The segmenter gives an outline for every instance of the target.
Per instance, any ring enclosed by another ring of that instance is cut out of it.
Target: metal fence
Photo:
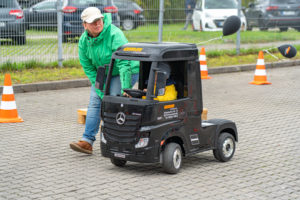
[[[102,12],[108,12],[112,14],[113,18],[113,23],[123,29],[129,39],[141,32],[139,40],[147,39],[147,36],[157,34],[157,41],[159,40],[158,35],[159,30],[158,25],[160,13],[160,0],[113,0],[115,4],[111,4],[111,0],[18,0],[22,9],[12,4],[12,6],[7,13],[6,18],[1,13],[0,16],[0,64],[11,62],[39,61],[44,62],[53,62],[78,58],[78,51],[77,45],[80,34],[83,31],[80,18],[80,14],[84,7],[95,6],[101,8]],[[185,0],[164,0],[164,12],[163,21],[164,25],[174,25],[174,29],[170,31],[175,33],[182,30],[185,22]],[[297,11],[300,15],[300,7],[285,13],[290,15]],[[292,27],[300,31],[300,21]],[[197,0],[196,10],[200,11],[201,2]],[[215,26],[221,26],[221,21],[214,20]],[[281,31],[286,31],[286,26],[278,25]],[[58,25],[58,17],[61,13],[62,24]],[[16,24],[18,20],[19,27],[15,27],[9,23]],[[202,24],[202,28],[210,25],[208,24]],[[193,27],[189,24],[189,31]],[[61,29],[62,35],[58,36]],[[17,0],[6,0],[12,2]],[[60,7],[58,2],[62,2]],[[136,41],[128,39],[132,42]],[[219,0],[217,2],[224,2]]]
[[[37,0],[29,1],[29,0],[18,1],[23,10],[11,7],[11,10],[20,10],[19,18],[8,13],[10,20],[20,21],[20,26],[24,27],[26,34],[22,42],[16,42],[15,37],[22,37],[20,32],[24,29],[19,27],[16,30],[6,22],[7,29],[9,29],[6,38],[0,37],[0,63],[11,62],[37,61],[48,62],[53,62],[58,61],[60,56],[63,60],[74,59],[78,58],[77,46],[78,40],[80,35],[83,31],[80,18],[80,14],[84,7],[95,6],[101,8],[102,12],[110,12],[113,17],[113,23],[125,31],[127,35],[136,32],[157,32],[158,30],[152,28],[158,25],[159,9],[159,1],[154,1],[150,0],[144,1],[122,0],[114,0],[114,5],[110,5],[111,0],[61,0],[62,4],[61,9],[57,8],[60,0]],[[174,23],[179,22],[183,23],[185,19],[184,8],[184,1],[179,1],[182,3],[175,5],[170,1],[169,8],[166,8],[165,13],[170,13],[165,15],[165,23]],[[62,55],[59,55],[59,40],[58,27],[62,29]],[[62,16],[62,25],[58,26],[58,17],[61,12]],[[117,9],[114,7],[118,8],[118,13],[115,13]]]

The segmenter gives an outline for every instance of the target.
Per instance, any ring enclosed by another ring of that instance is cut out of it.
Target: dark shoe
[[[71,143],[70,144],[70,148],[74,150],[75,151],[88,154],[92,154],[92,145],[85,141],[80,141],[76,143],[75,142]]]

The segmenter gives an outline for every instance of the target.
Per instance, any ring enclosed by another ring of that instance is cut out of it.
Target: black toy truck
[[[121,167],[125,165],[127,161],[147,163],[153,163],[160,162],[167,173],[177,173],[181,168],[183,156],[189,156],[207,150],[213,150],[214,157],[218,160],[224,162],[228,161],[233,157],[238,139],[238,135],[236,126],[234,122],[223,119],[213,119],[205,121],[201,119],[201,114],[203,110],[202,93],[202,88],[200,74],[200,68],[198,56],[198,50],[196,44],[176,43],[128,43],[117,50],[112,56],[105,85],[104,84],[104,67],[99,67],[97,79],[98,88],[105,88],[103,97],[101,115],[103,122],[101,129],[101,152],[104,157],[108,157],[114,165]],[[111,96],[109,93],[111,74],[115,59],[132,60],[140,61],[140,69],[138,85],[138,89],[125,90],[132,98],[121,96]],[[164,62],[169,64],[177,93],[177,99],[170,101],[162,101],[154,100],[158,95],[162,95],[166,84],[167,78],[164,72],[158,65],[159,62]],[[142,91],[147,87],[147,92]]]

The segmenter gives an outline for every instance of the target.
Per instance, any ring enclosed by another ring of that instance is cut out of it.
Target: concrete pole
[[[57,23],[58,39],[58,63],[59,67],[63,67],[62,60],[63,62],[63,58],[62,43],[62,0],[57,0]]]
[[[160,0],[160,4],[159,19],[159,29],[158,42],[161,43],[162,41],[163,25],[163,21],[164,15],[163,17],[164,13],[164,0]]]
[[[240,53],[240,28],[237,33],[236,46],[236,54],[239,55]],[[238,0],[238,17],[241,18],[241,0]]]

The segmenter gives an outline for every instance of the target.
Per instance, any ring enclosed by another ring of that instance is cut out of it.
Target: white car
[[[238,15],[238,5],[237,0],[197,0],[192,19],[193,19],[193,22],[194,30],[201,31],[221,31],[223,26],[223,24],[227,17],[231,16],[232,15]],[[243,12],[241,10],[241,30],[246,30],[247,26],[247,23],[246,18]]]

